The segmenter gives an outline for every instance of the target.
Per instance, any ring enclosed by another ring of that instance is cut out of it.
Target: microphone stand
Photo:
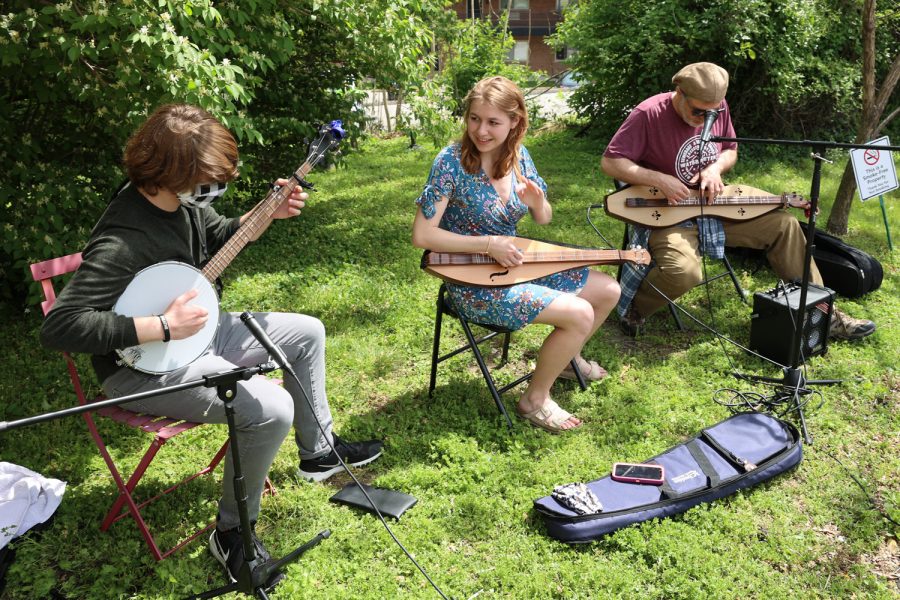
[[[12,421],[0,421],[0,432],[111,406],[196,387],[216,388],[218,397],[224,404],[234,473],[233,484],[238,508],[243,547],[244,561],[239,570],[236,581],[189,598],[204,599],[216,597],[232,591],[237,591],[266,600],[266,584],[285,565],[299,558],[302,554],[330,536],[330,530],[324,530],[280,560],[265,562],[258,556],[252,539],[246,492],[240,460],[233,406],[232,402],[236,394],[237,381],[246,381],[255,375],[273,371],[278,367],[271,362],[251,367],[240,367],[160,389],[113,398]]]
[[[814,380],[807,380],[800,367],[803,363],[802,348],[803,325],[805,324],[807,295],[814,249],[815,230],[821,179],[821,163],[828,160],[822,156],[826,148],[834,148],[892,150],[900,150],[900,146],[892,146],[804,140],[791,140],[748,138],[735,138],[712,136],[709,141],[720,142],[756,143],[771,145],[802,146],[811,148],[811,157],[813,161],[813,172],[811,184],[807,237],[805,249],[803,274],[800,284],[800,297],[791,345],[791,365],[783,367],[783,377],[773,378],[737,373],[732,373],[736,378],[747,381],[767,383],[776,385],[772,400],[776,402],[793,402],[791,410],[797,413],[806,444],[812,444],[812,439],[807,428],[800,396],[812,394],[807,385],[831,385],[842,382],[834,379]]]

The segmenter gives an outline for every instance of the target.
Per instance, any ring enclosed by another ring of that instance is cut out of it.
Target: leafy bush
[[[440,63],[438,71],[414,89],[414,93],[410,100],[410,107],[420,129],[439,147],[459,135],[463,100],[470,89],[484,77],[498,75],[504,76],[517,83],[523,90],[542,78],[542,73],[531,71],[527,66],[509,62],[507,57],[515,41],[505,26],[504,18],[497,25],[486,19],[473,19],[459,20],[452,11],[445,11],[443,19],[435,25],[435,37]]]
[[[648,96],[672,88],[671,77],[682,65],[699,61],[712,61],[727,69],[732,77],[728,99],[739,120],[740,134],[772,137],[845,135],[852,130],[859,109],[860,63],[860,30],[856,19],[847,16],[859,14],[859,3],[840,0],[749,0],[740,3],[727,0],[713,0],[699,4],[685,0],[662,0],[650,3],[627,0],[619,2],[572,3],[554,41],[578,50],[569,63],[581,73],[585,82],[574,94],[573,105],[607,136],[615,131],[629,109]],[[885,50],[879,55],[878,71],[883,72],[900,46],[896,33],[896,17],[890,8],[880,8],[886,34],[880,38]]]
[[[127,136],[156,106],[168,102],[196,103],[216,115],[240,139],[243,153],[259,160],[245,160],[239,188],[257,171],[269,179],[282,172],[279,157],[301,155],[303,143],[319,123],[341,117],[352,136],[358,134],[363,114],[352,109],[360,93],[353,84],[367,74],[396,73],[409,68],[425,50],[423,16],[445,4],[444,0],[307,0],[289,3],[274,0],[190,0],[148,0],[77,2],[42,3],[37,9],[27,0],[6,1],[0,20],[0,129],[6,142],[0,149],[0,278],[12,285],[0,287],[0,300],[22,300],[29,262],[80,250],[122,173],[117,167]],[[404,56],[398,68],[393,57]]]

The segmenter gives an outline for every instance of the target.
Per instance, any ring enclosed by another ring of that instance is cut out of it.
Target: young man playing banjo
[[[722,174],[734,166],[737,159],[737,144],[733,142],[700,143],[700,132],[709,111],[719,111],[711,130],[713,136],[736,137],[725,97],[729,81],[728,72],[715,64],[703,62],[688,65],[673,76],[674,92],[665,92],[646,99],[634,108],[608,144],[601,162],[602,170],[615,179],[629,184],[655,187],[673,206],[689,197],[690,188],[698,189],[701,201],[711,201],[724,190]],[[632,336],[644,319],[666,304],[667,300],[654,291],[650,283],[671,299],[677,298],[702,282],[701,252],[721,259],[726,245],[766,250],[768,259],[779,278],[785,281],[802,278],[806,240],[797,219],[783,210],[773,210],[751,220],[730,222],[708,217],[686,221],[674,226],[649,231],[642,227],[633,227],[632,242],[648,248],[655,264],[646,274],[626,265],[621,282],[622,291],[617,310],[624,330]],[[873,333],[876,325],[871,321],[852,318],[835,308],[832,313],[831,336],[840,339],[858,339]],[[822,278],[813,260],[811,267],[811,283],[822,286]],[[703,153],[698,161],[698,145]]]
[[[121,188],[95,226],[84,252],[82,265],[62,291],[44,323],[40,340],[50,348],[92,354],[92,364],[107,396],[114,397],[163,388],[241,366],[251,366],[266,362],[268,355],[235,313],[221,313],[209,347],[190,363],[167,373],[151,374],[120,365],[116,351],[141,344],[189,339],[207,325],[212,307],[199,306],[196,289],[176,290],[164,300],[170,302],[162,313],[125,316],[112,310],[137,273],[166,260],[199,267],[250,219],[256,208],[239,218],[224,218],[208,204],[225,191],[226,184],[238,176],[238,150],[234,137],[208,112],[189,105],[161,106],[128,141],[123,161],[129,181]],[[284,388],[261,376],[239,383],[233,403],[251,522],[256,523],[265,479],[279,447],[293,424],[300,457],[300,475],[319,482],[341,469],[316,423],[316,417],[347,465],[363,465],[381,456],[382,442],[347,443],[332,433],[332,419],[325,391],[325,332],[322,323],[311,316],[289,313],[259,313],[254,316],[298,373],[302,391],[294,380],[285,378]],[[197,387],[126,404],[130,410],[205,423],[226,423],[223,405],[214,388]],[[210,549],[234,581],[243,559],[237,506],[232,483],[233,466],[228,448],[217,526],[210,539]],[[273,220],[298,216],[308,196],[297,185],[274,197],[278,203],[249,238],[256,239]],[[259,555],[267,559],[268,554],[253,534]],[[166,294],[158,288],[143,290],[146,295]],[[286,186],[291,182],[280,178],[275,185]],[[311,400],[314,415],[303,393]]]

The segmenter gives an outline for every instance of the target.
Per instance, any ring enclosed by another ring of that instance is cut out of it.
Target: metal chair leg
[[[746,304],[748,303],[747,295],[743,289],[737,277],[727,256],[723,256],[723,261],[727,269],[729,275],[736,290],[740,297],[742,302]]]
[[[575,357],[570,362],[571,366],[581,390],[583,391],[587,389],[587,384],[578,366]]]
[[[501,399],[491,374],[478,347],[478,343],[467,321],[463,318],[458,318],[475,357],[477,363],[482,373],[486,383],[498,409],[504,417],[509,428],[512,429],[513,425],[510,417]]]
[[[675,306],[673,302],[668,302],[668,306],[670,313],[675,321],[677,326],[680,331],[685,331],[686,329]]]
[[[442,318],[444,313],[442,293],[439,293],[436,305],[436,311],[433,347],[428,396],[432,397],[436,384],[436,378],[440,344],[440,339],[442,327]]]

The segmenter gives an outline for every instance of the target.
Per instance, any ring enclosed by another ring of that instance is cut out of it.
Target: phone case
[[[612,470],[611,479],[615,481],[638,484],[649,485],[662,485],[665,480],[665,470],[663,466],[654,464],[653,467],[659,467],[661,473],[659,479],[652,479],[633,476],[618,476],[614,474],[618,466],[623,465],[627,465],[630,463],[615,463]]]
[[[411,495],[391,490],[369,486],[365,484],[361,484],[382,515],[390,516],[398,519],[407,510],[417,503],[417,499]],[[329,499],[334,502],[361,508],[370,512],[375,512],[369,501],[356,484],[351,482]]]

